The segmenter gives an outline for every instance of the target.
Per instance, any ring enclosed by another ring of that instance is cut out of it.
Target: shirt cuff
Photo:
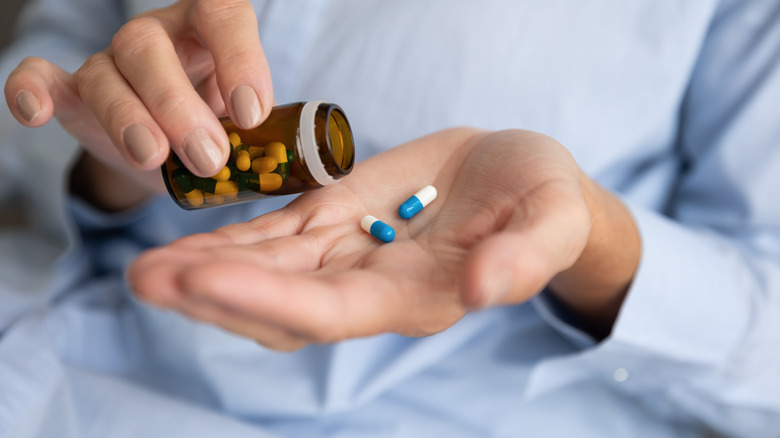
[[[107,212],[96,208],[91,204],[76,196],[69,196],[69,206],[71,214],[75,222],[82,231],[97,231],[120,228],[132,225],[140,221],[149,215],[164,199],[160,196],[155,197],[133,208],[118,212]]]
[[[752,311],[752,302],[746,292],[757,288],[756,280],[744,266],[744,256],[735,244],[707,231],[687,228],[657,213],[628,205],[639,228],[642,240],[642,255],[639,267],[609,337],[597,344],[576,326],[576,322],[543,294],[533,301],[541,316],[563,335],[585,350],[575,354],[542,361],[535,367],[526,392],[527,396],[534,397],[566,384],[585,379],[594,379],[620,383],[626,388],[639,391],[670,386],[725,361],[747,332]]]

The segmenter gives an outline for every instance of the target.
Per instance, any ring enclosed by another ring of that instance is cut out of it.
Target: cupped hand
[[[250,2],[246,0],[182,0],[166,8],[150,11],[129,21],[118,32],[107,49],[91,56],[77,72],[70,74],[40,58],[26,58],[10,75],[5,87],[5,95],[9,107],[19,122],[29,127],[42,126],[54,116],[66,130],[78,140],[87,152],[105,164],[131,177],[137,184],[158,189],[162,187],[158,169],[172,148],[196,175],[210,176],[223,166],[229,153],[229,141],[217,118],[227,112],[240,127],[249,128],[258,125],[267,115],[273,102],[270,72],[259,41],[256,17]]]
[[[139,297],[158,306],[174,309],[199,320],[209,322],[275,349],[293,350],[311,343],[330,342],[388,332],[418,337],[439,332],[457,322],[469,309],[523,302],[539,292],[551,279],[572,267],[582,254],[591,234],[591,214],[582,190],[582,173],[566,149],[549,137],[526,131],[485,132],[462,128],[433,134],[363,161],[341,183],[304,194],[284,208],[249,221],[224,227],[211,233],[193,235],[141,255],[128,270],[128,280]],[[403,201],[429,183],[438,189],[438,198],[410,220],[401,220],[396,210]],[[359,228],[361,218],[370,213],[395,228],[396,238],[392,243],[383,244]]]

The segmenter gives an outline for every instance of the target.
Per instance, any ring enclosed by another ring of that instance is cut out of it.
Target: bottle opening
[[[349,173],[354,163],[354,147],[351,129],[344,113],[338,108],[332,108],[328,116],[328,133],[327,138],[332,155],[336,165],[345,173]]]

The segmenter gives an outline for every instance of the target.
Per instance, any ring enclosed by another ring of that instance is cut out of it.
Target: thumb
[[[515,208],[504,226],[472,247],[467,258],[461,297],[464,304],[471,308],[481,308],[498,305],[522,303],[541,291],[555,275],[573,265],[585,247],[591,226],[588,210],[576,186],[558,180],[538,189],[531,200],[525,200]]]

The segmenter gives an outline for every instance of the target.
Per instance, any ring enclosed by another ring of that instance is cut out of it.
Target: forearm
[[[591,229],[585,249],[572,267],[558,274],[549,284],[549,289],[555,296],[580,317],[585,329],[598,338],[603,338],[608,335],[616,318],[626,293],[634,277],[639,264],[641,252],[641,242],[638,229],[629,211],[619,198],[581,172],[580,186],[591,217]]]

